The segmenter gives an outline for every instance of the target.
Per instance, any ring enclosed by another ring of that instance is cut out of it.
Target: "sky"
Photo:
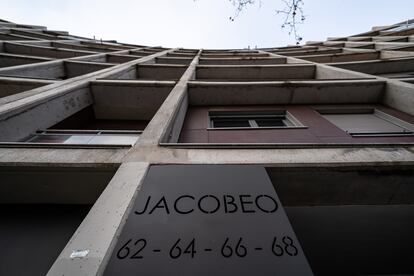
[[[282,15],[277,15],[275,11],[283,8],[282,0],[256,0],[256,4],[243,11],[233,22],[228,19],[234,15],[235,8],[229,0],[93,0],[86,1],[78,0],[0,0],[0,18],[17,23],[47,26],[51,30],[63,30],[75,35],[115,40],[119,42],[155,46],[211,49],[284,46],[296,43],[293,37],[280,27],[283,20]],[[364,32],[370,30],[372,26],[383,26],[414,18],[414,0],[304,0],[305,24],[299,26],[299,32],[306,41],[319,41],[331,37],[345,36]]]

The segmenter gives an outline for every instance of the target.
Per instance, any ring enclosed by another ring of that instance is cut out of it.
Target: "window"
[[[210,128],[216,129],[219,128],[281,128],[304,127],[299,121],[286,111],[215,111],[213,112],[209,112]]]
[[[321,115],[335,125],[353,136],[398,136],[413,135],[414,125],[408,123],[397,118],[375,109],[363,109],[355,110],[349,109],[337,110],[339,109],[331,110],[318,110]]]
[[[138,139],[141,131],[130,131],[90,130],[48,130],[44,131],[39,131],[24,141],[27,143],[51,143],[56,144],[79,145],[134,145]]]

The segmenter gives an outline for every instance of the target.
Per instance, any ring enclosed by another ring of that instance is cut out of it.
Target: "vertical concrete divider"
[[[114,245],[127,216],[130,208],[141,186],[149,168],[149,164],[140,162],[131,162],[122,164],[108,185],[102,193],[85,218],[50,269],[47,275],[74,275],[78,276],[89,275],[99,275],[103,272],[107,259],[112,251]]]

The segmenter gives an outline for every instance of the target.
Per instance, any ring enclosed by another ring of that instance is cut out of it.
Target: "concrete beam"
[[[1,77],[0,80],[0,98],[16,94],[25,91],[39,87],[54,83],[54,81],[46,80],[25,79]],[[0,100],[0,105],[1,103],[1,98]]]
[[[305,60],[313,62],[325,63],[340,62],[355,61],[368,60],[379,59],[380,57],[380,53],[378,52],[366,52],[364,53],[345,53],[339,54],[325,55],[303,56],[296,56],[296,58]]]
[[[0,133],[0,142],[12,142],[19,141],[38,130],[46,129],[55,124],[94,103],[88,87],[87,86],[79,88],[65,90],[65,94],[47,101],[41,104],[37,104],[33,107],[29,109],[25,109],[23,112],[15,114],[4,114],[0,121],[0,127],[2,130]],[[20,126],[26,126],[23,128]]]
[[[39,78],[44,79],[64,79],[66,76],[66,74],[64,66],[64,62],[60,60],[56,60],[47,62],[29,64],[2,68],[0,70],[0,75],[6,76],[19,77]]]
[[[186,70],[188,66],[184,65],[176,65],[170,64],[166,65],[154,64],[140,64],[137,68],[137,78],[141,79],[162,80],[173,80],[178,81]]]
[[[217,80],[230,81],[237,80],[241,81],[258,80],[273,80],[306,79],[315,79],[315,65],[264,65],[248,66],[244,65],[222,66],[213,65],[215,66],[199,65],[196,71],[196,79],[201,80]]]
[[[377,103],[381,102],[383,96],[385,85],[385,81],[371,80],[345,81],[308,81],[270,82],[252,82],[248,83],[242,82],[227,83],[223,82],[189,82],[189,86],[188,91],[190,104],[195,105],[248,105],[271,104],[348,104],[355,103],[359,104],[368,103]]]
[[[187,106],[186,97],[188,82],[195,77],[195,71],[199,59],[200,51],[194,58],[183,75],[171,91],[140,137],[140,142],[131,150],[131,160],[133,160],[135,155],[139,153],[141,145],[152,147],[156,146],[157,148],[159,142],[171,139],[177,139],[183,123]]]
[[[164,57],[159,57],[155,59],[155,62],[158,64],[178,64],[189,65],[192,61],[194,59],[190,58],[186,58],[170,57],[162,56]]]
[[[414,58],[403,58],[405,59],[383,60],[364,61],[348,63],[350,62],[342,63],[335,63],[330,65],[338,67],[345,69],[374,75],[383,74],[395,73],[406,72],[414,71]]]
[[[118,51],[118,49],[103,48],[99,47],[87,46],[88,45],[83,46],[79,44],[74,44],[72,41],[71,43],[65,42],[52,42],[51,45],[53,47],[65,49],[84,50],[86,51],[101,52],[103,53],[112,52]]]
[[[337,49],[332,48],[330,49],[320,49],[314,50],[294,51],[285,51],[287,52],[281,51],[276,51],[277,54],[287,56],[301,56],[316,55],[335,54],[342,53],[343,51],[343,50],[339,48]]]
[[[47,166],[59,164],[65,167],[108,167],[120,165],[129,148],[114,148],[110,149],[106,148],[98,149],[61,148],[40,148],[20,147],[14,146],[10,147],[0,146],[0,166],[4,166],[6,164],[9,166],[26,166],[30,167],[43,166]]]
[[[117,238],[124,224],[137,193],[139,191],[150,164],[137,162],[122,164],[112,180],[105,189],[90,211],[48,272],[47,276],[62,275],[72,275],[83,276],[102,275],[106,264],[117,240]],[[88,254],[83,258],[70,258],[72,252],[79,250],[88,250]]]
[[[35,40],[39,39],[37,38],[26,36],[14,34],[7,33],[9,34],[4,33],[0,33],[0,40],[9,41],[27,40]]]
[[[251,52],[247,53],[243,52],[225,53],[210,53],[202,52],[204,53],[200,56],[203,58],[219,58],[223,59],[228,58],[237,58],[237,57],[241,58],[245,57],[252,58],[266,57],[270,56],[266,53],[258,52]]]
[[[8,67],[13,66],[27,64],[49,61],[54,60],[50,58],[35,57],[22,55],[18,55],[10,54],[0,53],[0,68]]]
[[[174,86],[176,82],[146,81],[120,81],[101,80],[91,82],[91,89],[94,100],[94,109],[96,118],[103,119],[151,120],[151,119],[167,97],[171,90]]]
[[[65,75],[66,78],[70,78],[79,76],[87,74],[93,72],[112,67],[112,66],[116,64],[102,63],[78,61],[64,61]]]
[[[4,42],[4,48],[6,53],[19,54],[24,54],[43,57],[56,58],[67,58],[94,54],[97,52],[74,50],[70,50],[66,49],[56,48],[41,46],[27,45],[8,42]]]
[[[48,34],[43,33],[42,29],[41,31],[40,31],[17,29],[11,29],[11,33],[30,37],[35,38],[45,39],[49,40],[53,40],[58,39],[56,36]]]
[[[218,58],[200,58],[199,64],[202,65],[256,65],[277,64],[285,64],[286,62],[286,58],[282,57],[278,58],[269,57],[265,57],[247,58],[248,57],[242,58],[236,57],[234,58],[228,58],[224,59]]]
[[[414,116],[414,84],[399,81],[391,79],[387,81],[383,103],[398,110],[402,111]]]
[[[80,89],[84,89],[89,86],[89,82],[98,78],[108,78],[115,74],[118,74],[132,67],[141,62],[145,62],[173,50],[167,50],[147,57],[122,64],[109,68],[94,72],[50,85],[40,88],[17,94],[16,96],[9,100],[4,104],[0,106],[0,125],[15,116],[19,116],[27,111],[32,109],[36,106],[44,104],[50,100],[66,94],[69,92]]]
[[[112,63],[122,63],[134,60],[135,60],[138,58],[135,56],[114,54],[108,54],[107,57],[106,61]]]

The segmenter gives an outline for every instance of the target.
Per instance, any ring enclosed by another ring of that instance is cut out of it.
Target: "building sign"
[[[104,275],[264,275],[312,275],[312,272],[270,180],[264,168],[259,166],[227,165],[159,165],[150,167],[148,174],[140,190],[105,271]]]

